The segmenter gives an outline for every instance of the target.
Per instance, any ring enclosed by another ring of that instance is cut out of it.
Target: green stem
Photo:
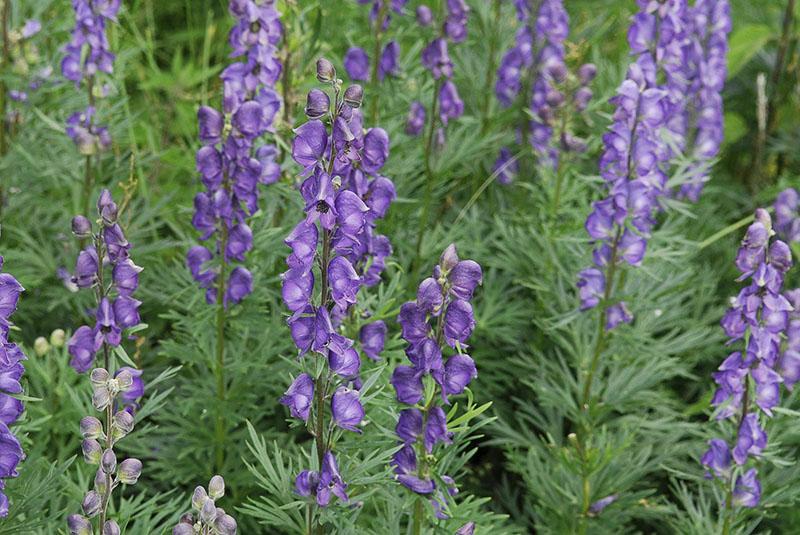
[[[292,89],[292,52],[289,46],[287,35],[288,32],[284,31],[282,38],[282,47],[286,51],[283,64],[281,84],[283,103],[283,118],[285,125],[291,126],[291,117],[292,105],[291,101]]]
[[[372,124],[377,126],[379,117],[379,101],[380,91],[378,91],[378,81],[380,58],[384,31],[383,27],[389,5],[389,2],[383,2],[375,21],[375,26],[374,30],[375,36],[372,66],[370,80],[370,85],[373,90],[373,93],[370,98]]]
[[[216,352],[217,412],[215,426],[215,464],[217,473],[222,473],[225,454],[224,447],[226,428],[223,410],[226,397],[226,388],[224,372],[225,356],[225,336],[226,314],[225,303],[226,281],[226,261],[224,257],[228,239],[228,231],[227,224],[222,220],[220,227],[220,242],[219,249],[222,256],[220,266],[220,272],[218,276],[216,303],[217,307],[216,316]]]
[[[489,27],[489,55],[487,65],[481,110],[482,120],[481,133],[485,134],[490,123],[489,110],[490,99],[493,94],[492,88],[496,66],[496,60],[498,41],[498,32],[494,30],[499,27],[501,14],[501,4],[500,0],[494,0],[493,11],[493,15],[494,27]]]
[[[424,506],[421,498],[417,497],[415,501],[413,520],[413,535],[421,535],[422,520],[424,513]]]
[[[428,230],[432,200],[434,175],[432,170],[431,159],[433,151],[433,141],[437,120],[439,93],[442,83],[441,77],[434,83],[434,92],[431,109],[428,133],[424,149],[424,158],[426,177],[426,183],[423,212],[418,231],[416,243],[416,251],[415,262],[418,266],[421,259],[421,248],[423,233]]]
[[[91,194],[93,183],[93,179],[91,155],[86,155],[84,163],[85,167],[84,172],[84,179],[82,196],[83,198],[83,214],[85,215],[89,213],[91,202]],[[90,76],[87,80],[87,94],[89,107],[94,107],[95,103],[93,88],[94,90],[94,77]],[[91,129],[93,118],[89,118],[89,128]]]
[[[715,233],[708,238],[697,244],[697,250],[699,251],[711,245],[720,239],[748,224],[753,221],[753,215],[749,215],[728,226]]]

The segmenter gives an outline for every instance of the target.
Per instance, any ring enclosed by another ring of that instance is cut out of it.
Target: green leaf
[[[766,25],[762,24],[749,24],[740,27],[733,32],[730,38],[730,42],[728,57],[728,77],[732,78],[764,47],[774,34],[773,29]]]

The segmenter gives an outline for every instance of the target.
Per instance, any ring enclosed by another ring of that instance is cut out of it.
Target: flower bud
[[[117,219],[117,213],[118,209],[116,203],[114,202],[108,189],[103,189],[98,199],[97,206],[98,211],[100,214],[104,225],[111,226],[115,224]]]
[[[207,499],[203,505],[200,511],[200,519],[202,523],[209,524],[213,524],[217,517],[217,509],[213,500]]]
[[[92,535],[92,526],[90,521],[82,515],[74,514],[67,517],[67,523],[70,535]]]
[[[112,449],[107,449],[102,453],[101,463],[101,467],[103,471],[107,474],[113,474],[117,467],[117,459],[115,454]]]
[[[564,101],[564,94],[557,90],[549,90],[546,95],[546,101],[549,106],[554,107],[558,107],[562,105]]]
[[[348,86],[344,93],[344,102],[354,108],[358,108],[361,106],[363,98],[363,88],[358,84],[355,84]]]
[[[559,83],[563,83],[566,79],[568,72],[565,65],[560,62],[554,62],[547,67],[549,75]]]
[[[773,235],[771,217],[768,211],[762,208],[758,208],[755,212],[755,220],[761,223],[768,232],[770,236]]]
[[[131,432],[134,427],[134,417],[127,410],[121,410],[114,415],[112,425],[112,435],[114,440],[118,440]]]
[[[93,439],[87,439],[82,442],[82,452],[86,463],[92,465],[96,465],[100,463],[102,452],[102,448],[99,442]]]
[[[580,87],[575,93],[573,98],[575,106],[577,111],[581,111],[585,110],[587,106],[593,95],[593,93],[591,89],[587,87]]]
[[[174,527],[172,531],[172,535],[196,535],[192,525],[185,523],[181,522]]]
[[[180,516],[179,523],[183,523],[191,525],[195,524],[194,516],[191,512],[187,512]]]
[[[306,116],[311,119],[317,119],[328,113],[330,105],[330,98],[324,91],[315,88],[310,91],[307,96],[307,101],[305,111]]]
[[[194,510],[200,511],[204,505],[209,499],[205,489],[201,486],[197,486],[194,491],[192,498],[192,505]]]
[[[81,506],[84,514],[91,518],[95,516],[100,512],[102,499],[99,493],[93,490],[88,492],[87,492],[83,499]]]
[[[237,531],[237,524],[234,518],[227,514],[221,514],[217,519],[215,523],[215,527],[217,531],[220,535],[235,535]]]
[[[119,391],[124,392],[128,390],[133,384],[133,376],[128,370],[123,368],[115,376]]]
[[[578,77],[581,84],[585,86],[589,84],[595,77],[597,73],[597,67],[591,63],[587,63],[578,68]]]
[[[416,10],[416,17],[417,23],[421,26],[426,27],[431,25],[433,21],[433,14],[430,8],[426,5],[420,5]]]
[[[216,475],[211,478],[208,487],[208,494],[214,501],[224,496],[225,492],[225,485],[224,480],[221,475]]]
[[[439,264],[441,268],[445,275],[449,273],[456,265],[459,261],[456,248],[454,244],[450,244],[443,252],[440,258]]]
[[[79,238],[89,238],[92,234],[92,227],[91,223],[88,218],[82,215],[78,215],[72,218],[72,231],[75,236]]]
[[[97,469],[94,481],[95,490],[102,495],[104,495],[107,489],[108,483],[108,476],[101,469]]]
[[[318,80],[322,83],[329,83],[335,80],[336,76],[336,70],[331,62],[324,58],[320,58],[316,64],[316,75]]]
[[[50,346],[46,338],[42,337],[37,337],[34,342],[34,350],[37,355],[41,357],[47,354],[50,350]]]
[[[113,520],[107,520],[103,526],[102,535],[120,535],[121,531],[119,525]]]
[[[141,473],[142,468],[142,464],[140,460],[133,458],[129,458],[120,463],[117,475],[118,482],[128,485],[136,484]]]
[[[80,432],[84,439],[97,439],[103,436],[103,430],[102,423],[96,417],[86,416],[80,420]]]
[[[65,340],[65,331],[62,329],[55,329],[50,336],[50,344],[56,348],[60,348],[64,346]]]

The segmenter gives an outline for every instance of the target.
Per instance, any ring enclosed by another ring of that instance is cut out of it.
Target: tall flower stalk
[[[724,489],[725,500],[722,509],[724,535],[729,534],[735,522],[738,507],[757,507],[761,497],[761,488],[756,467],[747,468],[749,458],[758,459],[767,444],[767,434],[761,425],[780,401],[780,382],[790,389],[800,378],[800,359],[797,352],[797,308],[800,304],[800,293],[795,291],[783,293],[784,278],[792,263],[790,248],[784,242],[775,239],[770,216],[766,210],[758,209],[736,256],[736,266],[741,274],[738,280],[750,282],[732,302],[721,323],[729,339],[728,345],[742,343],[742,349],[731,353],[713,375],[718,387],[712,400],[717,421],[733,420],[736,436],[734,445],[731,449],[725,439],[711,439],[701,461]],[[786,351],[780,352],[786,338]]]
[[[96,96],[107,94],[108,88],[101,85],[100,74],[112,75],[115,56],[110,50],[106,32],[108,22],[115,22],[122,0],[73,0],[72,5],[75,15],[75,26],[72,31],[70,42],[63,48],[66,54],[61,63],[62,75],[79,87],[83,83],[87,97],[87,107],[84,111],[74,113],[68,118],[66,132],[75,144],[80,154],[84,156],[83,213],[89,213],[91,194],[94,183],[92,157],[111,147],[111,138],[106,126],[96,124]]]
[[[402,337],[407,343],[406,354],[412,366],[400,365],[394,370],[391,381],[399,402],[412,407],[401,410],[396,429],[397,436],[403,447],[395,454],[392,462],[397,480],[408,489],[429,499],[437,518],[447,518],[445,492],[453,496],[457,491],[454,480],[448,476],[437,472],[433,454],[438,443],[451,444],[453,433],[447,430],[447,416],[441,404],[450,405],[449,396],[460,394],[477,375],[475,363],[465,350],[475,322],[471,300],[475,289],[482,281],[481,267],[473,260],[459,260],[455,246],[451,244],[443,253],[432,275],[420,283],[415,301],[406,302],[401,308],[398,320],[402,328]],[[422,499],[417,499],[413,513],[412,534],[419,535],[426,516]],[[442,354],[449,350],[451,354],[445,361]]]
[[[243,262],[253,243],[252,231],[246,221],[258,210],[259,184],[271,184],[279,179],[281,170],[276,160],[277,148],[271,144],[257,144],[257,140],[267,132],[273,132],[272,124],[280,109],[281,101],[274,88],[281,74],[277,45],[281,42],[282,32],[279,15],[273,3],[248,0],[230,0],[229,11],[236,21],[229,34],[232,56],[242,59],[229,65],[220,76],[223,82],[222,112],[204,105],[198,110],[199,136],[202,146],[197,153],[197,165],[205,190],[194,198],[195,211],[192,222],[204,241],[214,238],[214,247],[194,246],[187,253],[187,265],[193,277],[206,292],[206,300],[217,307],[215,325],[216,330],[215,361],[217,412],[215,423],[215,465],[220,472],[224,463],[226,381],[224,372],[225,362],[225,335],[228,306],[239,302],[252,292],[252,274],[243,266],[232,266],[232,262]]]
[[[117,443],[132,431],[134,426],[134,403],[143,395],[144,389],[140,371],[126,367],[115,368],[115,359],[112,354],[120,349],[123,331],[140,324],[139,307],[141,303],[133,297],[138,285],[138,279],[141,268],[135,265],[129,257],[130,246],[118,221],[118,208],[108,190],[102,190],[98,200],[98,232],[94,231],[92,223],[84,216],[76,216],[72,222],[73,234],[82,241],[89,240],[89,244],[79,253],[73,282],[77,287],[94,290],[96,307],[94,327],[83,326],[76,330],[68,344],[68,352],[72,357],[70,364],[79,374],[91,370],[90,378],[93,389],[92,404],[102,415],[102,420],[94,416],[85,416],[80,423],[80,430],[83,437],[82,449],[85,462],[98,467],[94,481],[94,489],[87,492],[81,505],[83,513],[71,515],[68,519],[69,532],[76,535],[92,532],[92,519],[97,518],[96,532],[119,534],[119,524],[109,516],[113,491],[121,484],[130,485],[137,483],[143,465],[138,459],[128,458],[118,464],[114,449]],[[97,353],[102,354],[102,365],[93,369]]]
[[[292,146],[292,157],[303,169],[302,176],[306,177],[299,189],[304,202],[306,216],[293,230],[284,242],[293,250],[286,260],[289,270],[283,274],[282,297],[291,315],[288,321],[292,337],[301,357],[310,351],[313,357],[301,359],[303,372],[296,377],[280,402],[288,407],[293,417],[303,420],[314,441],[316,467],[301,471],[296,477],[295,488],[299,495],[308,499],[307,532],[326,532],[315,510],[329,506],[333,495],[348,502],[347,486],[339,470],[334,452],[338,429],[357,432],[365,412],[360,400],[360,357],[354,341],[340,334],[339,324],[354,310],[360,288],[377,283],[391,249],[387,239],[374,233],[375,222],[384,216],[396,193],[392,182],[379,174],[389,154],[389,137],[383,129],[373,127],[364,133],[360,109],[364,92],[359,85],[351,85],[344,90],[332,64],[323,58],[317,62],[317,79],[329,90],[314,89],[309,92],[305,110],[309,120],[298,128]],[[362,335],[362,348],[369,357],[382,348],[386,328],[376,321]]]
[[[467,38],[467,25],[470,9],[463,0],[447,0],[444,4],[445,12],[436,20],[430,8],[425,5],[418,6],[416,13],[418,25],[425,27],[438,25],[439,29],[432,39],[422,51],[421,60],[423,67],[430,71],[434,79],[433,91],[429,113],[420,101],[412,102],[406,124],[406,133],[412,136],[417,136],[424,132],[427,121],[427,131],[423,143],[423,159],[425,167],[426,182],[423,209],[416,242],[416,262],[420,261],[423,231],[430,226],[434,177],[432,163],[435,145],[442,146],[445,142],[445,130],[449,122],[463,116],[464,104],[453,81],[454,67],[449,55],[449,43],[461,43]]]
[[[0,517],[6,517],[9,512],[9,500],[3,491],[7,479],[18,476],[17,468],[20,462],[25,456],[18,438],[9,427],[18,420],[24,409],[23,403],[14,396],[21,394],[23,390],[20,380],[25,370],[22,362],[26,357],[22,350],[15,344],[9,341],[8,336],[11,324],[10,317],[16,310],[20,295],[25,290],[10,273],[0,273],[0,375],[3,379],[0,385],[0,460]],[[0,255],[0,269],[3,265],[3,257]]]

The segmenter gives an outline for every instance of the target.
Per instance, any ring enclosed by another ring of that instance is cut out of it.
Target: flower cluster
[[[73,217],[72,231],[80,240],[90,240],[90,244],[79,253],[75,273],[71,281],[79,288],[92,288],[96,297],[95,327],[81,326],[68,341],[68,351],[71,356],[70,365],[80,373],[88,371],[94,365],[96,353],[102,349],[105,366],[92,369],[90,379],[93,387],[92,406],[105,415],[105,425],[97,417],[87,416],[81,420],[82,448],[85,461],[91,465],[99,465],[94,482],[94,489],[86,494],[82,503],[83,515],[75,514],[68,518],[70,533],[77,534],[91,532],[91,519],[99,516],[98,529],[106,533],[121,533],[116,521],[106,518],[113,489],[122,484],[133,485],[138,479],[143,464],[138,459],[130,458],[118,464],[114,446],[133,430],[136,402],[144,393],[144,384],[141,378],[141,371],[124,366],[111,373],[111,349],[121,345],[123,330],[138,325],[140,321],[138,309],[141,303],[132,296],[138,287],[138,276],[142,269],[134,264],[129,257],[130,246],[117,219],[119,210],[108,190],[102,190],[97,203],[99,231],[95,233],[91,222],[84,216]],[[111,273],[111,281],[106,277],[109,269]]]
[[[95,409],[106,414],[108,425],[105,430],[100,420],[92,416],[85,416],[80,423],[80,430],[83,438],[82,449],[84,459],[87,464],[98,466],[94,481],[94,489],[86,493],[81,505],[83,514],[73,514],[68,517],[68,526],[71,534],[92,533],[91,518],[99,517],[98,531],[111,534],[120,534],[120,528],[116,521],[107,518],[108,506],[112,492],[121,484],[128,485],[136,484],[140,476],[142,468],[142,462],[135,458],[128,458],[119,463],[113,447],[134,429],[134,417],[131,411],[121,407],[114,413],[115,407],[119,407],[119,398],[131,395],[131,391],[137,389],[136,378],[128,369],[122,368],[113,376],[104,368],[95,368],[91,373],[91,382],[93,387],[92,404]]]
[[[72,221],[72,231],[80,240],[92,240],[78,255],[75,271],[71,281],[78,288],[94,290],[97,298],[94,327],[84,326],[79,327],[68,342],[68,351],[71,356],[70,365],[80,373],[84,373],[93,367],[96,355],[103,345],[114,347],[121,345],[123,329],[134,327],[140,323],[139,307],[142,303],[133,297],[139,285],[139,274],[143,269],[132,262],[129,256],[130,243],[126,239],[123,229],[117,221],[118,209],[108,190],[103,190],[98,199],[97,206],[100,229],[94,234],[92,224],[85,216],[76,216]],[[110,267],[111,281],[107,280],[106,266]]]
[[[795,188],[789,188],[778,194],[774,203],[775,219],[775,230],[781,238],[788,242],[795,242],[800,241],[800,195]]]
[[[761,489],[756,469],[752,468],[742,475],[734,476],[731,461],[740,466],[745,465],[749,457],[759,458],[767,443],[767,435],[760,422],[760,416],[769,417],[780,398],[780,385],[784,380],[780,373],[786,372],[788,387],[795,383],[798,362],[791,346],[781,358],[782,339],[790,324],[790,314],[797,303],[797,294],[792,295],[794,304],[782,294],[785,274],[792,265],[791,251],[783,241],[770,239],[774,234],[769,213],[761,208],[755,213],[755,221],[748,229],[736,257],[736,267],[742,274],[739,280],[749,280],[749,284],[742,289],[723,318],[721,324],[731,344],[741,341],[745,344],[742,350],[731,353],[713,375],[718,387],[712,399],[718,420],[735,418],[737,433],[734,447],[730,448],[725,440],[711,439],[709,450],[702,456],[702,462],[715,476],[724,480],[732,494],[734,504],[746,507],[755,507],[759,504]]]
[[[62,76],[78,85],[85,82],[89,99],[89,104],[85,111],[73,113],[67,120],[67,133],[73,141],[81,154],[92,155],[109,148],[111,141],[107,127],[95,124],[94,119],[95,110],[94,103],[95,94],[107,93],[107,89],[95,88],[97,75],[101,73],[112,74],[115,56],[110,50],[105,28],[109,21],[115,22],[122,0],[73,0],[72,4],[75,14],[75,26],[71,34],[71,39],[64,49],[66,54],[61,63]]]
[[[192,276],[206,292],[207,303],[238,303],[252,292],[252,274],[245,268],[239,265],[226,274],[228,264],[234,261],[243,262],[253,243],[252,231],[245,220],[258,210],[259,184],[271,184],[279,179],[281,170],[276,160],[277,147],[267,144],[256,147],[256,140],[267,132],[273,132],[272,124],[281,106],[280,98],[273,88],[282,73],[276,47],[282,36],[282,26],[273,2],[262,3],[251,0],[230,0],[229,10],[237,22],[228,35],[233,57],[243,57],[242,61],[232,63],[221,74],[223,85],[222,112],[204,105],[198,110],[199,136],[202,146],[196,154],[197,170],[206,189],[195,196],[192,224],[201,234],[202,242],[214,236],[216,245],[211,249],[198,245],[188,251],[186,261]],[[215,257],[219,257],[218,265],[208,266]]]
[[[517,32],[514,44],[504,55],[498,68],[495,94],[502,106],[510,107],[522,93],[534,117],[525,125],[527,138],[541,161],[552,167],[557,167],[560,151],[584,152],[585,143],[571,134],[567,127],[567,118],[585,110],[594,94],[589,86],[597,72],[594,64],[585,64],[579,68],[576,75],[571,74],[565,64],[565,41],[569,31],[569,18],[561,0],[546,0],[540,4],[535,18],[527,1],[517,3],[518,18],[522,25]],[[504,184],[511,183],[515,171],[501,168],[509,159],[510,150],[504,146],[495,164],[495,171],[499,170],[498,181]],[[524,138],[523,133],[518,130],[518,138]],[[534,80],[530,88],[528,80]]]
[[[709,165],[719,152],[723,137],[723,105],[721,93],[723,89],[727,71],[726,57],[728,48],[728,35],[731,30],[730,6],[728,0],[699,0],[687,10],[690,36],[684,50],[685,76],[690,80],[689,99],[687,106],[687,138],[692,140],[693,173],[680,189],[681,196],[693,201],[697,201],[708,178]]]
[[[400,365],[394,370],[391,381],[399,402],[413,407],[401,410],[395,432],[403,445],[392,460],[397,480],[413,492],[424,495],[437,494],[431,501],[438,517],[445,518],[443,510],[444,495],[437,489],[429,459],[437,443],[451,444],[452,433],[447,430],[447,414],[437,402],[437,394],[441,394],[442,402],[449,405],[449,396],[460,394],[478,374],[472,358],[463,351],[475,325],[471,301],[475,288],[483,281],[480,265],[471,260],[460,260],[453,244],[446,248],[433,272],[433,276],[425,279],[419,285],[416,300],[405,303],[400,310],[398,321],[402,328],[402,337],[408,344],[405,352],[412,366]],[[440,479],[451,495],[457,492],[454,480],[443,474]],[[444,360],[442,352],[447,346],[456,352]]]
[[[371,4],[370,21],[373,26],[373,32],[376,36],[380,36],[388,29],[391,19],[392,12],[398,14],[402,14],[407,0],[357,0],[361,4]],[[391,40],[380,49],[379,42],[376,51],[380,50],[380,55],[375,66],[374,76],[378,79],[372,81],[382,81],[388,76],[394,77],[399,75],[399,65],[400,47],[397,41]],[[346,53],[343,60],[344,67],[351,81],[370,81],[370,59],[366,51],[362,47],[352,46]]]
[[[237,531],[237,524],[234,518],[228,514],[221,508],[217,507],[215,502],[225,495],[225,482],[221,476],[215,475],[210,479],[207,490],[202,485],[195,488],[192,498],[192,511],[182,515],[179,522],[172,530],[173,535],[193,535],[198,533],[212,535],[235,535]]]
[[[658,134],[666,119],[667,96],[662,89],[647,88],[644,73],[636,62],[629,67],[627,77],[611,100],[615,106],[614,121],[608,132],[603,136],[604,150],[600,160],[600,170],[608,191],[607,198],[594,203],[585,225],[588,233],[595,243],[594,258],[595,267],[580,272],[578,285],[582,310],[591,309],[602,303],[605,308],[605,328],[610,331],[620,323],[632,321],[632,317],[624,302],[612,303],[605,302],[611,297],[618,265],[623,262],[635,266],[641,265],[649,236],[654,223],[659,197],[664,194],[667,178],[659,163],[665,144]]]
[[[30,73],[31,67],[41,60],[38,49],[31,40],[42,31],[42,23],[37,19],[28,19],[21,28],[10,31],[8,37],[9,44],[11,48],[9,61],[13,62],[14,71],[28,79],[27,88],[12,89],[8,91],[8,96],[11,100],[24,103],[28,101],[29,95],[28,91],[37,91],[52,74],[52,67],[48,66],[41,67],[34,73]]]
[[[454,72],[448,49],[450,43],[461,43],[467,38],[467,25],[470,9],[463,0],[446,0],[446,16],[437,35],[427,45],[423,50],[421,56],[422,65],[431,72],[436,82],[436,93],[433,100],[431,115],[429,119],[435,123],[437,112],[442,125],[435,134],[440,146],[443,142],[445,135],[444,129],[451,120],[459,119],[464,111],[464,104],[452,79]],[[427,114],[424,104],[413,100],[406,123],[406,134],[416,136],[423,132]],[[422,26],[430,26],[434,24],[434,17],[429,7],[422,5],[417,8],[417,21]]]
[[[0,273],[0,376],[2,380],[0,384],[0,517],[7,517],[9,509],[9,501],[3,490],[5,486],[5,479],[18,476],[16,468],[24,456],[20,442],[8,427],[18,420],[24,409],[22,402],[12,396],[22,393],[21,378],[25,370],[21,361],[27,358],[20,348],[8,340],[10,317],[16,310],[20,295],[25,290],[10,273]],[[3,259],[0,255],[0,269],[3,265]]]
[[[305,178],[300,188],[307,215],[292,231],[285,241],[292,251],[287,259],[288,271],[283,274],[282,297],[291,314],[288,321],[293,339],[301,356],[310,351],[325,360],[319,375],[299,374],[281,400],[293,416],[308,422],[312,413],[320,472],[304,471],[297,476],[296,489],[301,496],[314,496],[320,508],[328,505],[331,491],[345,501],[347,497],[329,441],[325,439],[324,405],[329,396],[332,420],[339,428],[356,432],[365,412],[358,397],[360,358],[352,340],[340,334],[338,327],[356,303],[360,287],[377,284],[391,249],[388,239],[375,233],[376,222],[385,215],[396,194],[391,180],[378,174],[389,156],[389,137],[381,128],[363,129],[360,108],[363,96],[362,87],[353,84],[342,92],[333,64],[321,58],[317,65],[317,79],[332,88],[333,100],[324,90],[314,89],[308,93],[306,112],[309,120],[297,129],[292,148],[292,157],[302,167]],[[386,328],[381,321],[362,327],[361,337],[364,353],[376,359],[383,346]],[[318,297],[314,298],[316,277],[320,280]],[[314,266],[319,260],[319,272],[315,275]]]

